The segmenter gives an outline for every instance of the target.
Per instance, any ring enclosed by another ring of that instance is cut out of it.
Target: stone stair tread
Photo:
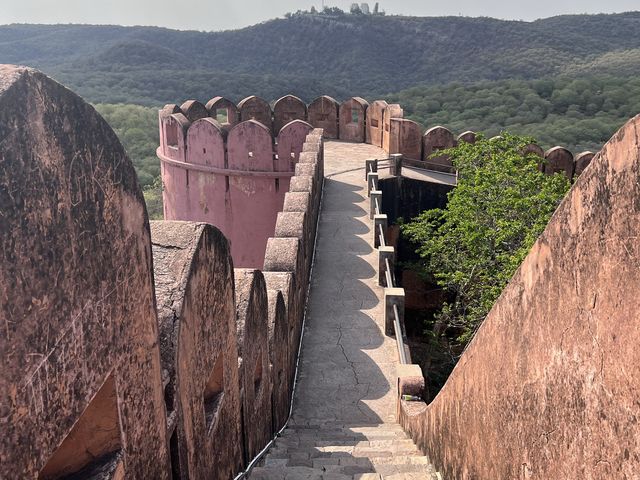
[[[277,480],[356,479],[363,480],[404,479],[408,480],[417,479],[437,480],[433,466],[398,424],[343,425],[301,427],[294,425],[286,429],[261,462],[261,466],[254,469],[250,476],[252,480],[272,479]]]

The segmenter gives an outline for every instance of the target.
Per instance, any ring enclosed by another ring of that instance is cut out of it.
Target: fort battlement
[[[232,255],[234,244],[216,226],[200,221],[150,221],[132,163],[113,131],[87,102],[44,75],[29,68],[0,65],[0,311],[2,368],[0,372],[0,476],[14,478],[154,478],[236,478],[289,420],[323,194],[328,206],[318,251],[332,255],[331,269],[318,269],[325,297],[314,289],[310,332],[319,353],[300,363],[311,365],[328,356],[327,368],[306,370],[336,383],[331,391],[316,387],[301,394],[314,416],[297,415],[276,445],[286,447],[267,460],[296,469],[302,453],[305,475],[337,468],[355,478],[363,469],[397,473],[389,459],[403,458],[402,473],[420,459],[398,427],[388,423],[362,426],[332,424],[332,420],[386,422],[393,413],[375,414],[397,392],[397,420],[447,478],[632,478],[638,470],[637,400],[640,381],[637,317],[640,280],[640,243],[636,240],[640,216],[640,116],[629,121],[605,146],[573,186],[488,316],[439,395],[429,405],[401,395],[420,396],[426,382],[419,367],[386,362],[382,373],[374,356],[390,360],[379,326],[369,316],[381,300],[370,279],[380,276],[368,259],[377,245],[363,234],[371,231],[363,220],[365,152],[379,151],[365,145],[324,145],[325,131],[312,119],[309,105],[306,119],[287,118],[274,136],[275,117],[241,120],[242,108],[260,101],[241,102],[236,125],[224,126],[222,113],[194,103],[166,108],[159,116],[166,135],[160,148],[165,183],[175,177],[173,196],[195,185],[225,185],[224,177],[239,178],[238,191],[247,195],[280,177],[289,180],[280,205],[272,199],[273,228],[265,239],[250,236],[245,243],[261,250],[261,268],[239,268]],[[307,126],[296,157],[288,152],[288,171],[275,169],[278,140],[290,125]],[[545,172],[554,161],[566,175],[570,169],[567,152],[558,147],[546,152]],[[392,128],[375,127],[372,107],[368,141],[393,144]],[[350,99],[350,119],[367,125],[364,100]],[[406,159],[424,163],[424,138],[452,138],[441,129],[420,135],[421,157]],[[345,148],[326,163],[334,176],[324,192],[325,150]],[[229,168],[235,147],[244,153],[244,164]],[[199,147],[225,153],[217,158],[192,150]],[[254,166],[263,146],[271,162]],[[321,382],[312,374],[300,376],[307,385]],[[244,207],[258,211],[263,197]],[[360,154],[340,170],[354,150]],[[212,205],[206,196],[190,198]],[[329,326],[322,336],[316,327]],[[327,447],[327,435],[337,442]]]
[[[21,478],[57,479],[73,474],[80,478],[234,478],[288,420],[323,182],[323,131],[306,129],[281,207],[275,213],[274,226],[259,255],[266,256],[264,270],[236,268],[229,242],[217,227],[201,222],[160,221],[149,224],[142,194],[131,162],[112,130],[94,109],[70,91],[40,73],[26,68],[0,65],[0,137],[4,139],[0,167],[0,191],[13,193],[2,198],[0,221],[0,316],[3,320],[0,412],[4,427],[0,448],[1,473]],[[207,147],[216,126],[204,118],[193,123],[190,131],[202,133]],[[263,126],[251,120],[235,130],[263,132]]]
[[[331,97],[322,96],[307,105],[296,96],[288,95],[274,102],[273,109],[267,101],[255,96],[250,96],[236,104],[222,97],[213,97],[206,105],[192,99],[180,105],[166,105],[159,113],[160,145],[157,152],[162,164],[164,218],[168,220],[204,221],[216,225],[231,241],[233,256],[237,266],[262,268],[267,239],[274,233],[278,212],[282,210],[285,195],[289,190],[306,136],[315,128],[322,129],[324,138],[379,146],[388,154],[402,154],[409,165],[445,171],[452,170],[451,161],[447,155],[438,152],[455,146],[460,142],[474,142],[477,134],[469,130],[456,136],[444,126],[434,126],[423,132],[419,124],[404,117],[402,106],[381,100],[370,103],[359,97],[350,98],[340,104]],[[541,157],[540,169],[549,174],[561,172],[571,180],[582,172],[594,156],[591,151],[575,156],[564,147],[554,147],[546,151],[537,145],[530,145],[527,151]]]

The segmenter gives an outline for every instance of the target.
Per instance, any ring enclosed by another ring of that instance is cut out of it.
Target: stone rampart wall
[[[74,474],[81,478],[234,478],[287,421],[323,184],[322,130],[310,130],[303,138],[291,182],[269,242],[265,272],[254,269],[234,269],[230,243],[217,227],[204,223],[180,221],[148,222],[144,201],[132,165],[114,133],[92,108],[71,92],[40,73],[24,68],[0,65],[0,315],[2,319],[0,387],[0,417],[4,426],[0,449],[1,470],[19,478],[57,479]],[[218,126],[205,116],[189,126],[187,116],[203,115],[207,108],[191,102],[168,115],[184,127],[180,141],[189,143],[190,133],[208,148],[221,148]],[[227,130],[227,147],[236,127],[261,132],[264,126],[251,119]]]
[[[430,457],[445,478],[458,479],[636,479],[640,470],[640,436],[638,426],[640,415],[640,328],[640,243],[637,237],[640,225],[640,116],[629,121],[607,144],[579,178],[492,309],[433,403],[398,401],[399,420],[408,433]],[[409,365],[399,378],[399,394],[419,395],[423,381],[419,367]],[[568,158],[565,152],[554,151],[555,158]]]

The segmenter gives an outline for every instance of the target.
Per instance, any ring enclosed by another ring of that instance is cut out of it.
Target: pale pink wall
[[[313,131],[313,127],[309,123],[299,120],[295,120],[285,125],[281,130],[277,140],[277,149],[278,159],[275,165],[275,170],[290,172],[295,170],[295,165],[299,160],[299,156],[301,152],[307,135]]]
[[[230,240],[235,267],[262,268],[267,240],[274,232],[278,212],[282,209],[285,194],[289,186],[288,180],[256,176],[231,176],[230,181],[230,217],[231,222],[227,236]],[[274,171],[274,159],[273,140],[270,132],[264,125],[252,120],[237,125],[231,130],[227,141],[229,169],[248,171]]]

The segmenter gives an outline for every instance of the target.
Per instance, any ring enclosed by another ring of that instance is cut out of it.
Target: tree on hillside
[[[378,15],[379,11],[379,2],[376,2],[373,10],[373,15]]]
[[[450,301],[446,303],[437,317],[436,335],[444,335],[460,347],[467,344],[516,270],[546,226],[550,217],[569,189],[569,181],[560,174],[549,176],[538,172],[539,156],[521,154],[526,145],[533,142],[533,138],[514,136],[503,132],[501,138],[487,140],[482,138],[473,145],[465,143],[447,151],[459,173],[459,184],[449,195],[447,208],[426,211],[402,227],[402,233],[415,244],[422,263],[415,267],[450,293]]]

